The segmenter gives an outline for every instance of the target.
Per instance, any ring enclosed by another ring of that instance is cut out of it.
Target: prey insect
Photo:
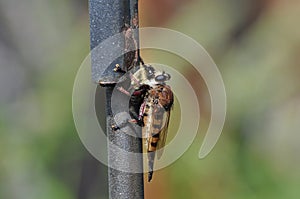
[[[174,101],[172,89],[166,83],[171,77],[170,75],[164,72],[156,71],[151,65],[142,65],[136,72],[130,75],[132,93],[129,100],[129,113],[132,119],[131,121],[142,127],[142,131],[148,160],[148,182],[150,182],[152,178],[155,156],[159,159],[162,155],[162,148],[164,147],[166,140],[171,110]],[[129,92],[120,87],[119,86],[118,90],[129,96]]]

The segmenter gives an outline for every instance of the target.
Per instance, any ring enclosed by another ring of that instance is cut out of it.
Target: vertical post
[[[114,146],[116,146],[126,151],[137,153],[142,153],[142,141],[141,136],[138,137],[130,135],[137,134],[141,134],[141,128],[125,128],[128,130],[135,131],[134,133],[130,132],[115,131],[111,128],[114,121],[111,106],[111,99],[114,88],[119,79],[124,74],[113,69],[118,65],[123,69],[129,68],[128,63],[132,63],[139,64],[140,60],[139,57],[129,56],[125,54],[118,58],[107,68],[106,68],[104,73],[100,74],[99,71],[103,71],[101,64],[97,63],[93,57],[102,55],[93,54],[92,50],[92,79],[97,82],[106,89],[106,104],[107,126],[108,148],[108,164],[116,166],[119,165],[125,165],[129,168],[136,167],[139,171],[143,171],[143,161],[142,156],[137,156],[134,158],[119,153]],[[138,0],[89,0],[90,24],[91,49],[93,49],[106,39],[125,30],[124,27],[128,26],[132,29],[138,29]],[[144,194],[143,173],[134,173],[121,171],[110,167],[108,169],[109,193],[109,199],[140,199],[144,198]],[[119,97],[116,102],[121,106],[128,105],[128,102],[124,101],[126,98]],[[135,30],[134,35],[135,42],[138,46],[138,32]],[[126,42],[121,41],[119,46],[125,48]],[[122,118],[125,120],[128,118]]]

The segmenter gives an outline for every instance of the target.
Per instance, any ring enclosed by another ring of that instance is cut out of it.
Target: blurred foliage
[[[295,199],[300,198],[300,164],[299,149],[300,88],[299,77],[300,29],[298,25],[300,16],[300,2],[296,0],[292,1],[274,0],[180,0],[176,1],[162,0],[141,0],[141,26],[160,26],[174,29],[189,35],[203,45],[218,65],[224,79],[228,100],[227,118],[223,134],[212,153],[202,161],[198,159],[197,154],[209,120],[209,107],[202,107],[209,105],[208,95],[201,77],[195,77],[191,71],[187,71],[186,63],[182,60],[182,71],[204,93],[197,93],[202,102],[201,108],[205,110],[202,120],[200,134],[186,153],[175,164],[155,173],[154,183],[146,184],[146,198],[167,198],[252,199],[265,198],[280,199],[284,198]],[[107,198],[107,185],[106,168],[90,156],[80,141],[73,124],[71,108],[72,86],[78,67],[89,51],[89,33],[87,1],[0,0],[0,131],[0,199],[35,198],[89,198]],[[176,62],[169,54],[163,57]]]

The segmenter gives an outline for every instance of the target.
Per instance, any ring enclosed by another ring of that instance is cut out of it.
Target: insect
[[[146,139],[146,146],[148,154],[148,168],[149,166],[148,181],[150,182],[152,178],[155,153],[157,149],[161,149],[164,146],[166,139],[169,122],[170,115],[170,111],[173,104],[173,94],[169,86],[161,84],[157,84],[150,89],[147,97],[145,100],[145,106],[143,109],[143,122],[144,126],[143,128]],[[162,152],[157,154],[158,158],[161,158]]]
[[[131,84],[134,88],[134,90],[130,97],[129,104],[129,112],[133,122],[142,127],[143,138],[145,138],[145,148],[147,152],[148,162],[148,182],[150,182],[152,178],[153,172],[154,160],[157,152],[157,158],[159,159],[162,154],[162,149],[158,154],[157,150],[163,148],[165,144],[166,140],[170,116],[171,110],[174,100],[173,93],[170,86],[165,83],[172,77],[170,75],[164,72],[160,72],[155,70],[152,66],[148,65],[144,65],[131,76]]]

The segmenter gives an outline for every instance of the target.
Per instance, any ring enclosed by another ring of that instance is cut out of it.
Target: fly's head
[[[153,86],[159,84],[165,84],[166,81],[170,80],[171,77],[170,74],[157,70],[152,66],[148,64],[146,64],[142,66],[132,75],[132,79],[131,84],[135,89],[139,87],[141,86],[139,85],[148,85],[152,87]]]
[[[155,87],[155,85],[166,85],[166,82],[171,79],[171,78],[170,74],[166,73],[165,71],[161,72],[162,71],[156,71],[154,76],[151,80],[150,79],[148,83],[151,87]]]

